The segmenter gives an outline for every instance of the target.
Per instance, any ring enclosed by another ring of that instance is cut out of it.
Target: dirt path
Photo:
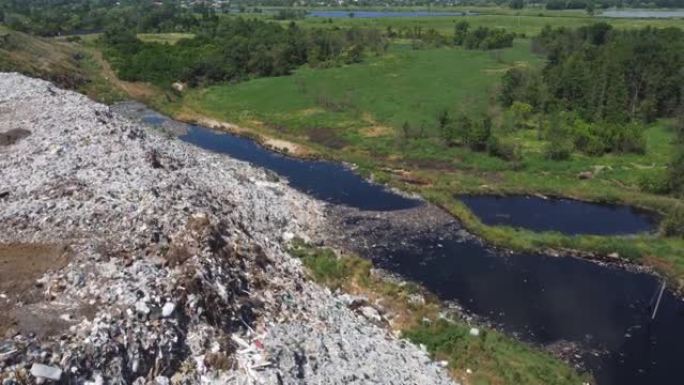
[[[114,86],[124,92],[132,98],[138,100],[146,100],[154,97],[157,93],[150,84],[135,82],[129,82],[119,79],[115,72],[107,60],[105,60],[100,51],[96,49],[87,49],[102,70],[102,76]]]

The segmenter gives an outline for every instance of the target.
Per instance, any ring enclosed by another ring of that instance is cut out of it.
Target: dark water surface
[[[684,303],[669,292],[665,292],[655,320],[651,320],[651,315],[661,283],[652,276],[571,258],[561,258],[531,254],[508,255],[491,250],[476,240],[442,239],[436,235],[410,240],[405,244],[376,249],[370,256],[376,265],[420,283],[443,299],[458,301],[467,311],[485,318],[524,340],[546,345],[566,341],[580,345],[582,362],[593,372],[600,385],[680,385],[684,383],[681,371],[684,366]],[[298,160],[272,153],[248,140],[192,126],[181,139],[206,149],[242,159],[272,170],[289,179],[293,185],[321,199],[363,208],[378,208],[384,210],[405,208],[416,203],[367,182],[344,167],[330,163]],[[152,124],[163,124],[157,119],[147,119]]]
[[[684,362],[684,303],[666,290],[654,321],[650,319],[661,283],[651,275],[634,273],[573,258],[562,258],[539,255],[516,254],[505,256],[484,247],[475,241],[444,240],[424,238],[410,249],[378,250],[372,255],[376,265],[422,284],[441,298],[457,300],[467,311],[485,318],[498,325],[509,334],[517,335],[524,340],[546,345],[564,341],[576,343],[580,349],[581,360],[592,372],[600,385],[669,385],[682,384],[680,368]]]
[[[617,9],[613,8],[601,12],[600,16],[615,18],[684,18],[684,9]]]
[[[349,18],[352,12],[354,18],[386,18],[409,17],[429,17],[452,16],[465,16],[466,14],[473,15],[472,13],[456,12],[416,11],[370,11],[338,10],[334,11],[309,11],[309,17],[336,18]]]
[[[628,206],[591,203],[568,199],[546,199],[534,196],[504,196],[483,195],[479,196],[461,196],[460,198],[473,213],[478,216],[483,223],[489,225],[503,225],[523,228],[535,231],[555,231],[572,235],[582,234],[603,235],[611,235],[630,234],[653,231],[657,228],[657,220],[654,215]]]

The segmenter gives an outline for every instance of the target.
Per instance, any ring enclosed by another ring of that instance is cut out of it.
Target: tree
[[[676,149],[673,158],[668,167],[668,182],[670,190],[675,194],[681,197],[684,196],[684,104],[679,108],[677,116],[675,119],[674,130],[677,136],[675,144]]]
[[[524,0],[511,0],[509,4],[510,8],[515,9],[522,9],[524,6]]]
[[[524,102],[516,101],[511,105],[510,109],[513,114],[516,128],[525,128],[527,124],[527,121],[530,117],[534,108],[529,104]]]
[[[405,140],[408,140],[410,136],[410,134],[411,128],[409,123],[407,122],[409,121],[404,121],[404,123],[402,125],[402,129],[403,135]]]
[[[467,115],[461,114],[456,121],[456,129],[462,138],[463,143],[467,145],[472,151],[485,151],[491,135],[492,124],[490,119],[486,118],[481,122],[477,123],[472,121]]]
[[[459,132],[450,115],[449,114],[446,108],[439,113],[437,118],[440,131],[443,141],[449,146],[453,145],[457,140],[459,136]]]
[[[469,28],[469,24],[467,21],[463,20],[455,24],[454,40],[454,44],[457,45],[463,45],[467,36]]]
[[[589,0],[586,5],[586,7],[585,9],[588,15],[593,16],[595,12],[595,6],[593,2],[594,1]]]
[[[447,127],[447,126],[451,124],[451,118],[447,109],[442,109],[439,113],[437,118],[439,127],[441,131]]]

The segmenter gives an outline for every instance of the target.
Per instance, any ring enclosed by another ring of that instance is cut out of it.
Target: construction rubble
[[[40,273],[25,289],[0,291],[0,307],[11,320],[0,335],[0,384],[317,384],[451,384],[447,372],[420,348],[397,338],[380,324],[349,308],[343,295],[333,294],[307,279],[300,262],[287,253],[287,241],[295,237],[310,239],[325,225],[324,206],[249,164],[192,147],[112,113],[108,107],[40,80],[0,73],[0,133],[12,133],[0,147],[0,242],[7,249],[29,245],[59,245],[64,262]],[[371,318],[381,317],[371,309],[364,311]],[[0,269],[11,269],[16,262],[2,264]]]

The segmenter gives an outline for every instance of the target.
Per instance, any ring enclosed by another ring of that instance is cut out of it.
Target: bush
[[[644,154],[646,150],[646,141],[643,132],[642,125],[631,123],[624,126],[616,125],[612,125],[610,128],[610,138],[611,150],[616,152]]]
[[[670,183],[668,176],[666,172],[658,171],[654,171],[647,174],[641,176],[638,182],[639,187],[641,191],[649,193],[658,194],[667,194],[671,192],[671,188]]]
[[[590,156],[600,156],[607,152],[622,153],[634,153],[643,154],[646,149],[646,143],[641,125],[635,124],[629,124],[625,125],[604,123],[590,123],[580,119],[575,119],[570,125],[570,130],[575,147],[579,150]]]
[[[684,150],[679,149],[675,155],[668,168],[668,185],[672,193],[673,193],[679,196],[684,196]]]
[[[570,158],[573,151],[573,147],[572,143],[568,140],[558,139],[554,139],[549,142],[546,147],[544,151],[544,157],[547,159],[556,161],[567,160]]]
[[[684,236],[684,206],[678,205],[674,207],[664,219],[661,224],[661,231],[664,236],[675,236],[680,237]]]
[[[528,128],[527,120],[529,119],[533,111],[533,107],[528,103],[522,102],[516,100],[512,104],[510,108],[515,120],[515,127],[519,129],[524,128]]]
[[[521,159],[520,149],[516,144],[511,141],[503,140],[496,137],[492,135],[487,143],[487,150],[490,155],[508,161],[517,161]]]
[[[462,45],[467,49],[482,49],[487,50],[504,48],[512,46],[515,35],[514,33],[510,33],[503,29],[492,29],[485,27],[479,27],[473,30],[469,30],[467,23],[458,23],[455,28],[454,44],[458,45]]]
[[[472,151],[483,151],[487,149],[487,143],[489,142],[491,135],[492,123],[490,119],[488,118],[483,119],[482,122],[474,122],[466,116],[462,115],[457,122],[458,131],[461,133],[463,141]]]

